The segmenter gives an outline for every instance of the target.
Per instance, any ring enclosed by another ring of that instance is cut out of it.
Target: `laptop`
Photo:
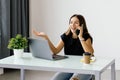
[[[33,56],[37,58],[40,58],[50,60],[59,60],[68,58],[68,56],[62,55],[53,55],[53,54],[50,48],[47,40],[43,39],[38,39],[31,38],[27,39],[29,40],[30,49],[32,53]]]

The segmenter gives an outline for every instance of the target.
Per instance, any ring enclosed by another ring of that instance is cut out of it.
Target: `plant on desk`
[[[28,40],[20,34],[17,34],[15,38],[11,38],[8,45],[8,49],[12,49],[14,52],[14,56],[18,58],[21,57],[24,50],[24,49],[28,47],[28,43],[27,45]]]

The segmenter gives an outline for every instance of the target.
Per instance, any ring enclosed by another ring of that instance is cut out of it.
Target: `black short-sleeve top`
[[[84,51],[80,41],[79,38],[74,39],[74,37],[73,39],[70,35],[66,35],[65,33],[61,35],[61,38],[64,43],[64,53],[67,55],[78,55],[82,56],[85,51]],[[83,36],[86,41],[89,37],[90,38],[92,43],[92,38],[88,33]]]

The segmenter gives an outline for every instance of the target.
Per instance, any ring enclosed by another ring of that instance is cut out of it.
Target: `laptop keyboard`
[[[57,60],[62,59],[68,58],[68,56],[57,55],[53,55],[53,59]]]

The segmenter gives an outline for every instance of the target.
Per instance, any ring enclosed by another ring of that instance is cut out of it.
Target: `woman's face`
[[[74,34],[77,28],[78,26],[79,28],[80,22],[79,24],[79,19],[76,17],[72,17],[70,21],[70,25],[69,23],[72,34],[73,32]]]

